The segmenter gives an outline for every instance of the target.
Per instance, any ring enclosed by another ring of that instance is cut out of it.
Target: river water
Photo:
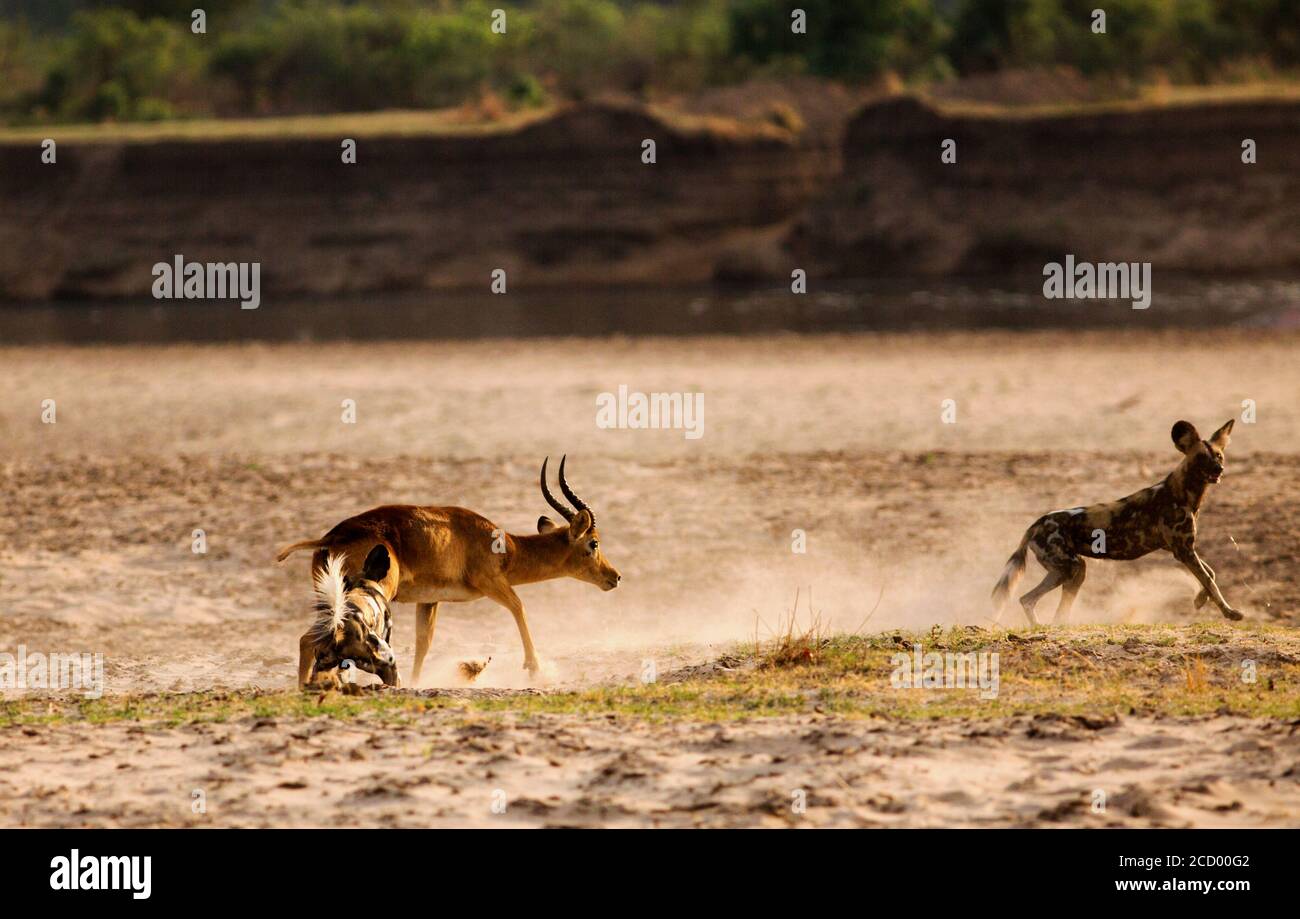
[[[1151,306],[1142,311],[1121,300],[1046,300],[1036,280],[906,279],[816,285],[806,294],[796,296],[784,288],[743,289],[650,287],[537,290],[500,295],[467,291],[364,295],[330,299],[264,296],[258,310],[241,310],[237,302],[178,301],[14,303],[0,304],[0,344],[136,342],[472,339],[496,337],[812,333],[859,331],[1096,328],[1117,329],[1247,327],[1280,329],[1300,327],[1300,280],[1174,277],[1156,275]]]

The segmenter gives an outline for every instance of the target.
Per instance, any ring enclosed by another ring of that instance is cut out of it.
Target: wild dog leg
[[[433,638],[438,610],[438,603],[421,603],[416,605],[416,634],[415,651],[411,682],[413,687],[418,683],[424,659]]]
[[[1086,577],[1086,562],[1081,558],[1076,558],[1074,571],[1063,584],[1061,598],[1053,620],[1054,624],[1063,624],[1067,621],[1072,604]]]
[[[1067,579],[1068,574],[1058,569],[1052,568],[1047,573],[1043,580],[1034,588],[1020,598],[1020,603],[1031,625],[1039,625],[1034,615],[1034,608],[1040,598],[1063,583]]]
[[[1176,558],[1185,565],[1202,586],[1203,590],[1219,607],[1224,617],[1230,620],[1240,620],[1244,617],[1242,613],[1230,607],[1220,591],[1211,572],[1196,552],[1194,547],[1184,547],[1174,551]]]
[[[1038,561],[1046,571],[1046,576],[1038,585],[1019,599],[1031,626],[1039,624],[1034,614],[1034,608],[1041,597],[1052,590],[1076,577],[1076,566],[1082,561],[1066,547],[1058,528],[1054,527],[1046,536],[1031,540],[1029,545]],[[1068,605],[1073,599],[1072,595],[1068,600],[1062,598],[1068,613]]]
[[[1209,594],[1206,589],[1202,588],[1198,593],[1194,602],[1194,607],[1198,610],[1202,608],[1209,599]],[[1208,563],[1201,559],[1201,563],[1208,572],[1211,579],[1217,584],[1217,576],[1214,570]]]

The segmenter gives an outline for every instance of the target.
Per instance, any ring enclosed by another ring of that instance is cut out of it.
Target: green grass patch
[[[1068,716],[1231,714],[1280,719],[1300,719],[1300,636],[1278,626],[1199,624],[1178,626],[1096,626],[1001,630],[956,628],[859,636],[826,636],[788,632],[777,639],[740,646],[713,668],[690,668],[651,684],[608,685],[573,691],[456,690],[447,692],[368,690],[352,695],[289,690],[145,694],[89,700],[72,697],[27,697],[0,702],[0,725],[130,722],[176,725],[255,719],[372,719],[409,722],[438,712],[455,718],[546,715],[664,720],[718,721],[823,713],[846,717],[915,720],[947,718],[986,719],[1052,713]],[[997,654],[997,696],[985,698],[979,688],[900,688],[890,679],[919,646],[922,654]]]

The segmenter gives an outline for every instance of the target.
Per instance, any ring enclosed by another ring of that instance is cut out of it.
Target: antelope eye
[[[589,543],[589,549],[594,552],[598,547],[598,542],[594,540]]]

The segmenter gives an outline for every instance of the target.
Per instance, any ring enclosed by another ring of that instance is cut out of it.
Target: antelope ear
[[[1209,442],[1217,448],[1221,450],[1226,448],[1230,440],[1230,436],[1234,423],[1235,419],[1230,419],[1210,437]]]
[[[537,522],[537,528],[539,533],[546,533],[558,529],[558,525],[550,518],[546,516],[540,516]]]
[[[1180,420],[1172,427],[1171,438],[1179,451],[1185,453],[1194,448],[1201,439],[1196,427],[1188,421]]]
[[[571,540],[577,541],[583,538],[590,530],[593,524],[592,516],[589,511],[584,509],[576,513],[570,522],[569,527],[569,535]]]
[[[364,579],[376,582],[382,582],[390,570],[390,558],[387,546],[380,544],[374,547],[367,556],[363,565],[361,576]]]

